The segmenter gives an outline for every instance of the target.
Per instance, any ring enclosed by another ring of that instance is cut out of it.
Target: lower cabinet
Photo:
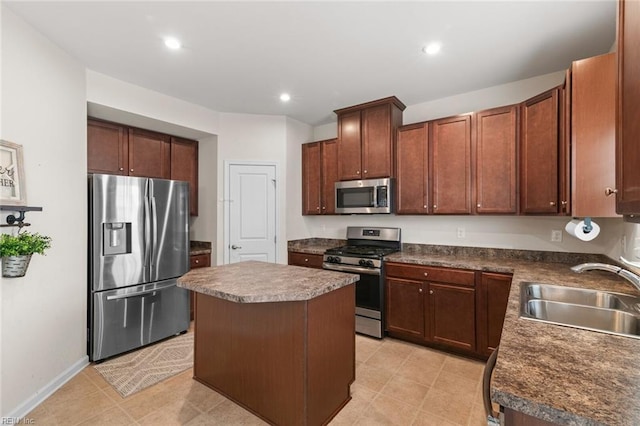
[[[211,256],[208,252],[203,254],[195,254],[190,256],[190,269],[193,269],[205,267],[211,267]],[[194,293],[190,290],[190,318],[193,322],[194,318]]]
[[[298,252],[288,252],[288,265],[308,267],[312,268],[322,269],[323,255]]]
[[[386,266],[385,310],[386,314],[386,331],[390,336],[484,358],[488,357],[499,341],[509,292],[511,275],[487,273],[459,269],[422,266],[388,262]]]

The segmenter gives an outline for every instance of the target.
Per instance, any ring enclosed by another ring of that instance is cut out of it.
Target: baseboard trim
[[[39,390],[31,397],[16,408],[4,417],[15,418],[23,418],[57,390],[85,368],[89,363],[89,358],[85,355],[68,368]]]

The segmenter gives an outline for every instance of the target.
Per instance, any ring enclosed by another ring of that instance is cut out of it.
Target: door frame
[[[231,166],[270,166],[274,167],[274,173],[276,182],[275,187],[275,212],[274,216],[275,224],[275,232],[276,242],[274,242],[275,250],[274,264],[278,262],[278,250],[277,237],[279,233],[279,172],[278,162],[268,161],[224,160],[224,194],[223,199],[224,205],[223,224],[224,222],[223,243],[223,258],[224,264],[230,264],[230,209],[230,194],[231,190],[230,185],[230,172]]]

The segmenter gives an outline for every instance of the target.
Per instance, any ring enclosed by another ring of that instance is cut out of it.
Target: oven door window
[[[374,187],[360,187],[358,188],[341,188],[337,189],[337,207],[340,208],[363,207],[375,207],[374,200]]]
[[[360,272],[360,279],[356,284],[356,306],[359,307],[369,309],[376,311],[381,311],[381,277],[374,275],[367,275]]]

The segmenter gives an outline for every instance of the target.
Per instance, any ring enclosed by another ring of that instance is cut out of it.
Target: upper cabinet
[[[190,216],[198,216],[198,141],[191,140],[175,137],[171,137],[171,145],[170,178],[174,180],[180,180],[189,182],[190,194]]]
[[[396,195],[396,214],[429,214],[429,176],[428,172],[429,156],[429,123],[424,122],[400,127],[397,134],[396,153],[397,162],[396,173],[397,190]]]
[[[566,192],[560,188],[565,179],[561,177],[565,171],[564,154],[566,152],[564,146],[565,140],[563,132],[564,128],[560,114],[561,110],[562,88],[555,88],[526,101],[521,104],[521,119],[520,212],[526,214],[555,214],[564,213],[564,209],[567,203],[567,199],[561,199]]]
[[[304,144],[302,146],[302,172],[303,200],[302,215],[335,214],[335,191],[334,186],[337,179],[337,139],[332,139],[323,141]]]
[[[402,123],[402,112],[406,107],[396,97],[390,97],[334,111],[338,117],[338,180],[352,180],[390,177],[394,175],[394,150],[396,130]]]
[[[616,82],[616,53],[609,54],[598,56],[573,62],[571,70],[571,128],[572,182],[572,216],[616,217],[614,196],[615,180],[615,104]]]
[[[475,137],[476,160],[475,177],[476,211],[479,214],[515,214],[517,210],[517,153],[518,131],[518,105],[503,107],[482,111],[475,114],[473,126]]]
[[[89,118],[87,122],[87,164],[89,173],[97,173],[156,178],[180,180],[190,182],[190,214],[194,216],[198,214],[198,142],[155,132]]]
[[[437,214],[471,214],[471,115],[462,115],[433,121],[431,125],[432,187],[432,213]]]
[[[640,1],[619,0],[618,9],[618,36],[617,40],[618,58],[617,122],[616,131],[616,160],[617,204],[616,209],[619,214],[640,214],[640,78],[640,50],[638,46],[640,42]]]
[[[128,131],[122,126],[105,122],[89,119],[87,130],[87,161],[88,171],[92,173],[97,173],[123,175],[128,175]]]
[[[171,174],[170,153],[170,136],[140,129],[129,128],[129,175],[133,176],[157,178],[169,179]]]

